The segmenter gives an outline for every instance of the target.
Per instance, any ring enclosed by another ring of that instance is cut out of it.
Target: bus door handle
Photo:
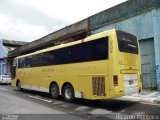
[[[50,77],[52,76],[47,76]]]

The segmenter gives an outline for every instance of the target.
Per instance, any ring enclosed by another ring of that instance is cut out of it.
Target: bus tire
[[[75,97],[74,96],[74,90],[72,86],[68,84],[69,85],[64,86],[63,92],[63,96],[64,100],[68,102],[72,102],[73,101]]]
[[[58,99],[59,97],[59,89],[58,85],[54,83],[55,84],[51,84],[50,90],[50,94],[53,99]]]
[[[16,84],[16,87],[18,91],[21,91],[22,90],[21,86],[21,82],[18,80]]]

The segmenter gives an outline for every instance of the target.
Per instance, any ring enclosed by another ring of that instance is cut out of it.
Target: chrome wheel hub
[[[71,89],[66,89],[65,91],[65,95],[67,99],[70,99],[72,94],[70,90]]]

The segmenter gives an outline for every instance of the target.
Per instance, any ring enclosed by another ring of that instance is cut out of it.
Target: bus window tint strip
[[[122,31],[117,31],[116,34],[117,32],[118,45],[120,53],[121,52],[125,52],[129,53],[138,54],[138,45],[136,36],[130,34]]]
[[[52,65],[65,64],[83,62],[100,60],[104,60],[108,58],[108,42],[107,38],[101,38],[96,40],[95,40],[71,46],[55,50],[42,53],[30,56],[25,57],[23,58],[19,58],[18,61],[18,67],[21,68],[34,67]]]

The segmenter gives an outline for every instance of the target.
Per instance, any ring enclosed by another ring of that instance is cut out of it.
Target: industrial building
[[[92,34],[107,30],[114,28],[131,33],[137,36],[140,44],[141,52],[142,76],[143,84],[143,88],[152,89],[156,89],[160,90],[160,28],[159,30],[160,24],[160,0],[129,0],[125,2],[113,7],[96,14],[85,19],[81,21],[71,25],[52,33],[41,38],[15,50],[10,52],[8,57],[13,58],[19,55],[25,54],[31,52],[51,46],[59,44],[73,41],[84,38],[85,37]]]

